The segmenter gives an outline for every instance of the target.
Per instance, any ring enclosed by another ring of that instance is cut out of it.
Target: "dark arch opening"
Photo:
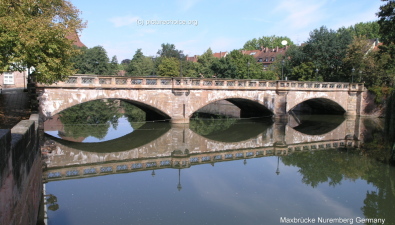
[[[127,102],[136,106],[142,110],[146,113],[146,121],[161,121],[165,120],[169,121],[171,119],[170,116],[169,116],[160,110],[158,109],[143,103],[137,101],[121,99],[120,100]]]
[[[319,114],[324,115],[322,114],[339,115],[344,115],[345,111],[344,108],[337,103],[329,99],[323,98],[313,98],[315,99],[310,99],[303,102],[297,105],[292,109],[290,110],[299,114]]]
[[[196,111],[200,114],[200,113],[204,113],[210,115],[221,115],[226,117],[241,118],[255,118],[270,117],[274,115],[268,108],[261,104],[257,102],[248,99],[236,98],[230,98],[216,101],[205,106]],[[216,104],[219,102],[224,102],[220,104]],[[195,117],[195,113],[191,118]]]

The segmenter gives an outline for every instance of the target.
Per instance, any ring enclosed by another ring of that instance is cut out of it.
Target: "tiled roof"
[[[217,58],[221,58],[226,56],[228,52],[220,52],[218,53],[213,53],[213,56]]]
[[[86,47],[80,40],[78,35],[77,32],[73,32],[75,33],[72,33],[66,36],[67,39],[72,40],[73,40],[73,44],[76,46],[81,47]]]
[[[255,61],[261,63],[265,64],[269,64],[273,63],[277,56],[281,54],[281,55],[285,55],[286,51],[288,50],[288,46],[285,47],[281,48],[275,47],[277,48],[273,48],[263,47],[259,50],[242,50],[242,53],[246,55],[251,55],[257,60]]]

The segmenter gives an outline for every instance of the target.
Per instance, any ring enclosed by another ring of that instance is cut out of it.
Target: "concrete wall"
[[[0,129],[0,219],[0,224],[27,225],[36,225],[40,202],[42,195],[42,167],[41,154],[38,147],[38,115],[34,114],[27,120],[22,120],[15,126],[11,130],[7,129]]]

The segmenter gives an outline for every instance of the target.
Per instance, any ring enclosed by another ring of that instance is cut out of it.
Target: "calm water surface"
[[[74,124],[63,124],[61,120],[68,121],[66,117],[56,118],[47,127],[46,147],[52,151],[48,152],[45,190],[49,200],[47,207],[48,224],[56,225],[65,224],[262,224],[283,224],[280,219],[315,219],[315,224],[343,224],[365,224],[364,219],[385,219],[385,224],[395,224],[395,171],[393,167],[365,156],[366,150],[355,150],[352,146],[362,147],[374,141],[383,121],[377,120],[348,119],[341,116],[301,117],[296,122],[291,117],[287,123],[274,123],[270,120],[237,120],[233,119],[213,120],[196,119],[188,125],[171,125],[167,123],[145,123],[133,121],[138,117],[127,113],[122,115],[110,116],[110,120],[84,124],[81,120]],[[331,223],[326,219],[340,219],[343,223]]]

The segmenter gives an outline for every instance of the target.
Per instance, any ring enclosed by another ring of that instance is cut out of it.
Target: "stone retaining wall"
[[[0,219],[0,224],[27,225],[36,225],[38,212],[42,194],[42,168],[41,153],[38,147],[38,114],[32,114],[29,120],[22,120],[15,126],[11,130],[7,129],[0,129]]]

